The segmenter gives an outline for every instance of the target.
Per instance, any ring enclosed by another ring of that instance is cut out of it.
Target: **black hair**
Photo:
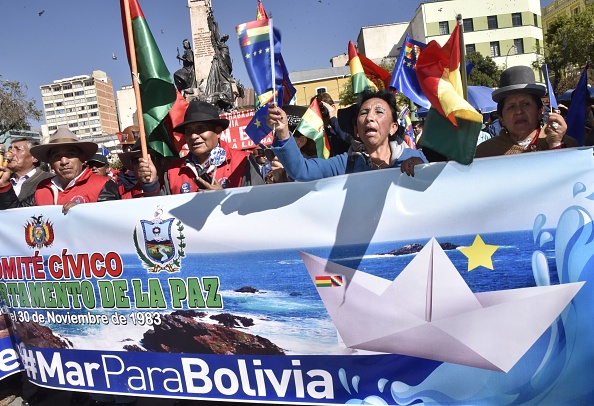
[[[357,116],[358,116],[361,106],[364,102],[370,99],[375,98],[379,98],[385,101],[389,106],[391,111],[392,117],[393,122],[398,123],[398,112],[396,106],[396,98],[394,94],[390,91],[385,89],[379,91],[365,90],[359,94],[357,101],[357,105],[358,107],[357,112]]]
[[[497,107],[497,112],[499,116],[502,116],[502,114],[504,106],[505,101],[507,96],[506,96],[498,102]],[[543,103],[540,97],[534,94],[528,93],[534,100],[537,104],[537,108],[539,109],[543,107]]]

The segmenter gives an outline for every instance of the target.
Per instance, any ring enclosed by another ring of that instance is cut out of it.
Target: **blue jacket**
[[[325,159],[317,158],[307,159],[303,157],[292,135],[286,142],[275,140],[271,147],[284,167],[289,177],[298,181],[310,181],[345,174],[347,171],[348,153],[344,153]],[[412,157],[419,157],[426,163],[428,162],[422,152],[409,148],[405,148],[398,160],[392,163],[391,168],[399,167],[402,161]],[[364,157],[358,154],[355,154],[351,173],[373,170],[367,163]]]

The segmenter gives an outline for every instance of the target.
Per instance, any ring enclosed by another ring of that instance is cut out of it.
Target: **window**
[[[541,53],[540,44],[540,43],[539,39],[536,39],[536,51],[539,55]]]
[[[575,15],[579,14],[579,7],[577,7],[572,10],[572,14]]]
[[[75,94],[75,96],[79,96],[84,95],[84,91],[77,91],[73,94]]]
[[[98,99],[94,96],[92,97],[87,97],[86,100],[88,102],[96,101]]]
[[[463,24],[464,32],[470,32],[474,31],[473,25],[473,21],[470,17],[469,19],[463,19]]]
[[[65,84],[64,86],[63,84],[63,89],[65,90],[72,89],[72,85],[70,84]]]
[[[76,123],[70,123],[67,125],[71,128],[73,128],[78,127],[78,123],[74,122]]]
[[[512,26],[515,27],[522,26],[522,18],[521,13],[512,13]]]
[[[91,104],[87,106],[87,109],[94,109],[98,107],[98,105],[96,104]]]
[[[44,108],[47,109],[53,107],[53,104],[51,103],[46,103],[48,104],[44,104]]]
[[[87,86],[93,86],[94,82],[93,80],[88,80],[84,82],[84,85]]]
[[[42,90],[42,94],[46,94],[51,92],[51,89],[49,88],[43,88]]]
[[[538,27],[538,18],[537,14],[534,13],[533,15],[534,21],[534,26],[537,27]]]
[[[66,111],[68,113],[74,112],[76,110],[73,108],[67,108]]]
[[[94,117],[98,116],[98,112],[91,112],[90,111],[89,116]]]
[[[439,31],[440,35],[446,35],[450,34],[449,30],[449,26],[447,21],[441,21],[443,22],[439,22]]]
[[[55,126],[48,126],[48,130],[51,131],[55,130],[58,128]]]
[[[475,44],[467,44],[465,45],[466,49],[466,55],[477,52],[476,51],[476,49]]]
[[[497,29],[498,27],[498,23],[497,16],[489,16],[487,17],[488,25],[488,29]]]
[[[323,87],[320,87],[316,89],[316,94],[319,95],[323,93],[327,93],[327,88]]]
[[[84,114],[78,114],[78,118],[81,119],[86,118],[86,115]]]
[[[493,57],[500,56],[500,49],[498,40],[493,42],[490,42],[490,56]]]
[[[56,101],[55,106],[63,106],[63,102],[57,102]]]
[[[515,54],[523,54],[524,52],[524,50],[523,39],[519,38],[521,39],[514,39],[514,44]]]
[[[60,86],[55,86],[51,89],[54,91],[56,91],[56,92],[61,90]]]
[[[87,89],[89,90],[85,90],[85,94],[95,94],[95,89]]]
[[[64,96],[65,98],[72,97],[73,97],[73,93],[71,92],[67,93],[65,93]]]

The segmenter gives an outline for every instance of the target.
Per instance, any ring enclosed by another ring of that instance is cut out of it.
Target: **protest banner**
[[[5,301],[4,313],[15,329],[1,331],[0,371],[6,376],[19,370],[19,358],[30,380],[42,386],[68,390],[159,397],[267,403],[366,404],[591,404],[594,398],[591,303],[594,295],[593,205],[594,165],[591,149],[570,149],[474,160],[471,166],[439,162],[416,168],[412,178],[393,168],[312,181],[267,185],[181,195],[77,205],[64,216],[57,205],[1,211],[0,297]]]

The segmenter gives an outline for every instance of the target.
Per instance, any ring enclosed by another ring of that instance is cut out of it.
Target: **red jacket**
[[[177,194],[195,192],[201,189],[198,185],[194,171],[186,165],[186,156],[171,162],[168,167],[166,173],[165,185],[169,185],[166,191],[167,194]],[[226,188],[238,187],[242,185],[242,180],[244,173],[247,153],[243,151],[227,151],[227,161],[217,168],[216,173],[217,180]],[[203,176],[203,180],[212,179],[212,173]]]
[[[75,182],[73,186],[63,191],[58,191],[51,182],[51,178],[46,179],[39,184],[35,193],[35,203],[37,206],[46,205],[55,205],[53,204],[63,205],[68,202],[86,203],[107,200],[115,200],[120,198],[117,192],[117,185],[108,177],[97,175],[93,173],[90,169],[85,168],[81,176]],[[104,198],[100,199],[100,195],[105,195],[107,192],[112,195],[111,198]],[[54,192],[58,192],[57,201],[55,201]],[[112,191],[115,190],[115,195]]]

